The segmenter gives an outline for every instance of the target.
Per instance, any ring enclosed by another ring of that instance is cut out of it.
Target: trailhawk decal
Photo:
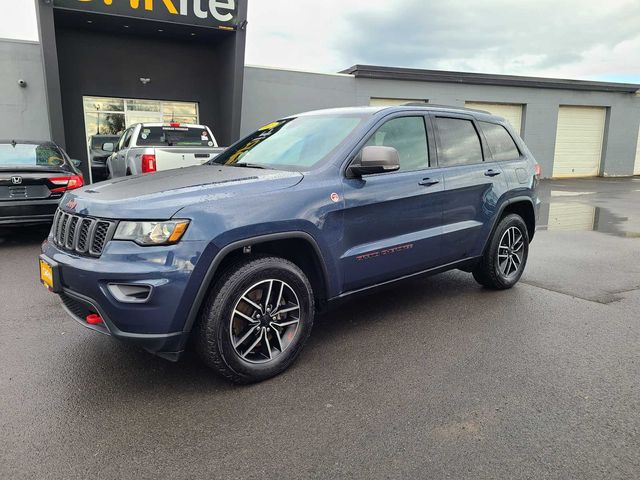
[[[375,258],[405,251],[409,250],[413,248],[414,244],[410,243],[376,251],[369,252],[355,257],[357,261],[369,260]]]
[[[233,29],[237,22],[237,0],[54,0],[54,7],[64,9],[140,18],[151,20],[169,21],[175,23],[204,26],[226,29]]]

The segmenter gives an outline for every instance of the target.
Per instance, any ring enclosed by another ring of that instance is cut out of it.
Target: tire
[[[529,242],[528,230],[522,218],[516,214],[509,214],[500,220],[486,248],[482,258],[472,273],[476,281],[487,288],[500,290],[512,288],[519,280],[524,270],[528,256]]]
[[[287,369],[296,359],[311,333],[314,317],[314,295],[310,284],[304,273],[292,262],[278,257],[258,256],[234,263],[223,273],[211,291],[198,323],[195,341],[198,352],[203,361],[221,375],[234,383],[251,383],[261,381],[277,375]]]

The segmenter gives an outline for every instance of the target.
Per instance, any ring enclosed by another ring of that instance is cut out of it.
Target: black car
[[[109,143],[116,145],[120,137],[119,135],[94,135],[90,137],[89,144],[89,155],[92,178],[93,183],[108,179],[108,173],[106,163],[107,160],[112,153],[111,151],[106,151],[102,149],[103,145]]]
[[[66,191],[81,187],[84,183],[82,174],[78,169],[79,161],[70,159],[64,150],[51,141],[32,141],[0,140],[0,225],[47,223],[52,220],[59,202]]]

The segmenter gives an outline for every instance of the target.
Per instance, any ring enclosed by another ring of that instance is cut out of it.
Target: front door
[[[362,146],[377,145],[394,147],[400,155],[400,171],[365,176],[353,179],[344,178],[344,194],[345,198],[343,252],[340,260],[344,278],[345,291],[354,290],[429,268],[439,263],[442,210],[443,177],[440,169],[430,167],[430,144],[433,140],[432,135],[427,135],[426,118],[420,114],[410,115],[405,114],[384,121]]]

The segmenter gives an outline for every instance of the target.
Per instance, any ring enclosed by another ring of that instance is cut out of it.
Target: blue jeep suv
[[[151,352],[175,361],[189,344],[195,346],[206,363],[230,380],[241,383],[259,381],[282,372],[295,360],[310,334],[315,312],[334,300],[415,275],[436,273],[455,268],[470,272],[479,283],[491,289],[508,289],[521,277],[534,231],[539,201],[536,192],[540,170],[527,147],[504,119],[477,110],[431,106],[407,106],[386,108],[360,107],[309,112],[272,122],[239,141],[206,165],[100,182],[65,194],[40,257],[40,280],[59,296],[68,313],[83,325],[119,339],[136,342]]]

